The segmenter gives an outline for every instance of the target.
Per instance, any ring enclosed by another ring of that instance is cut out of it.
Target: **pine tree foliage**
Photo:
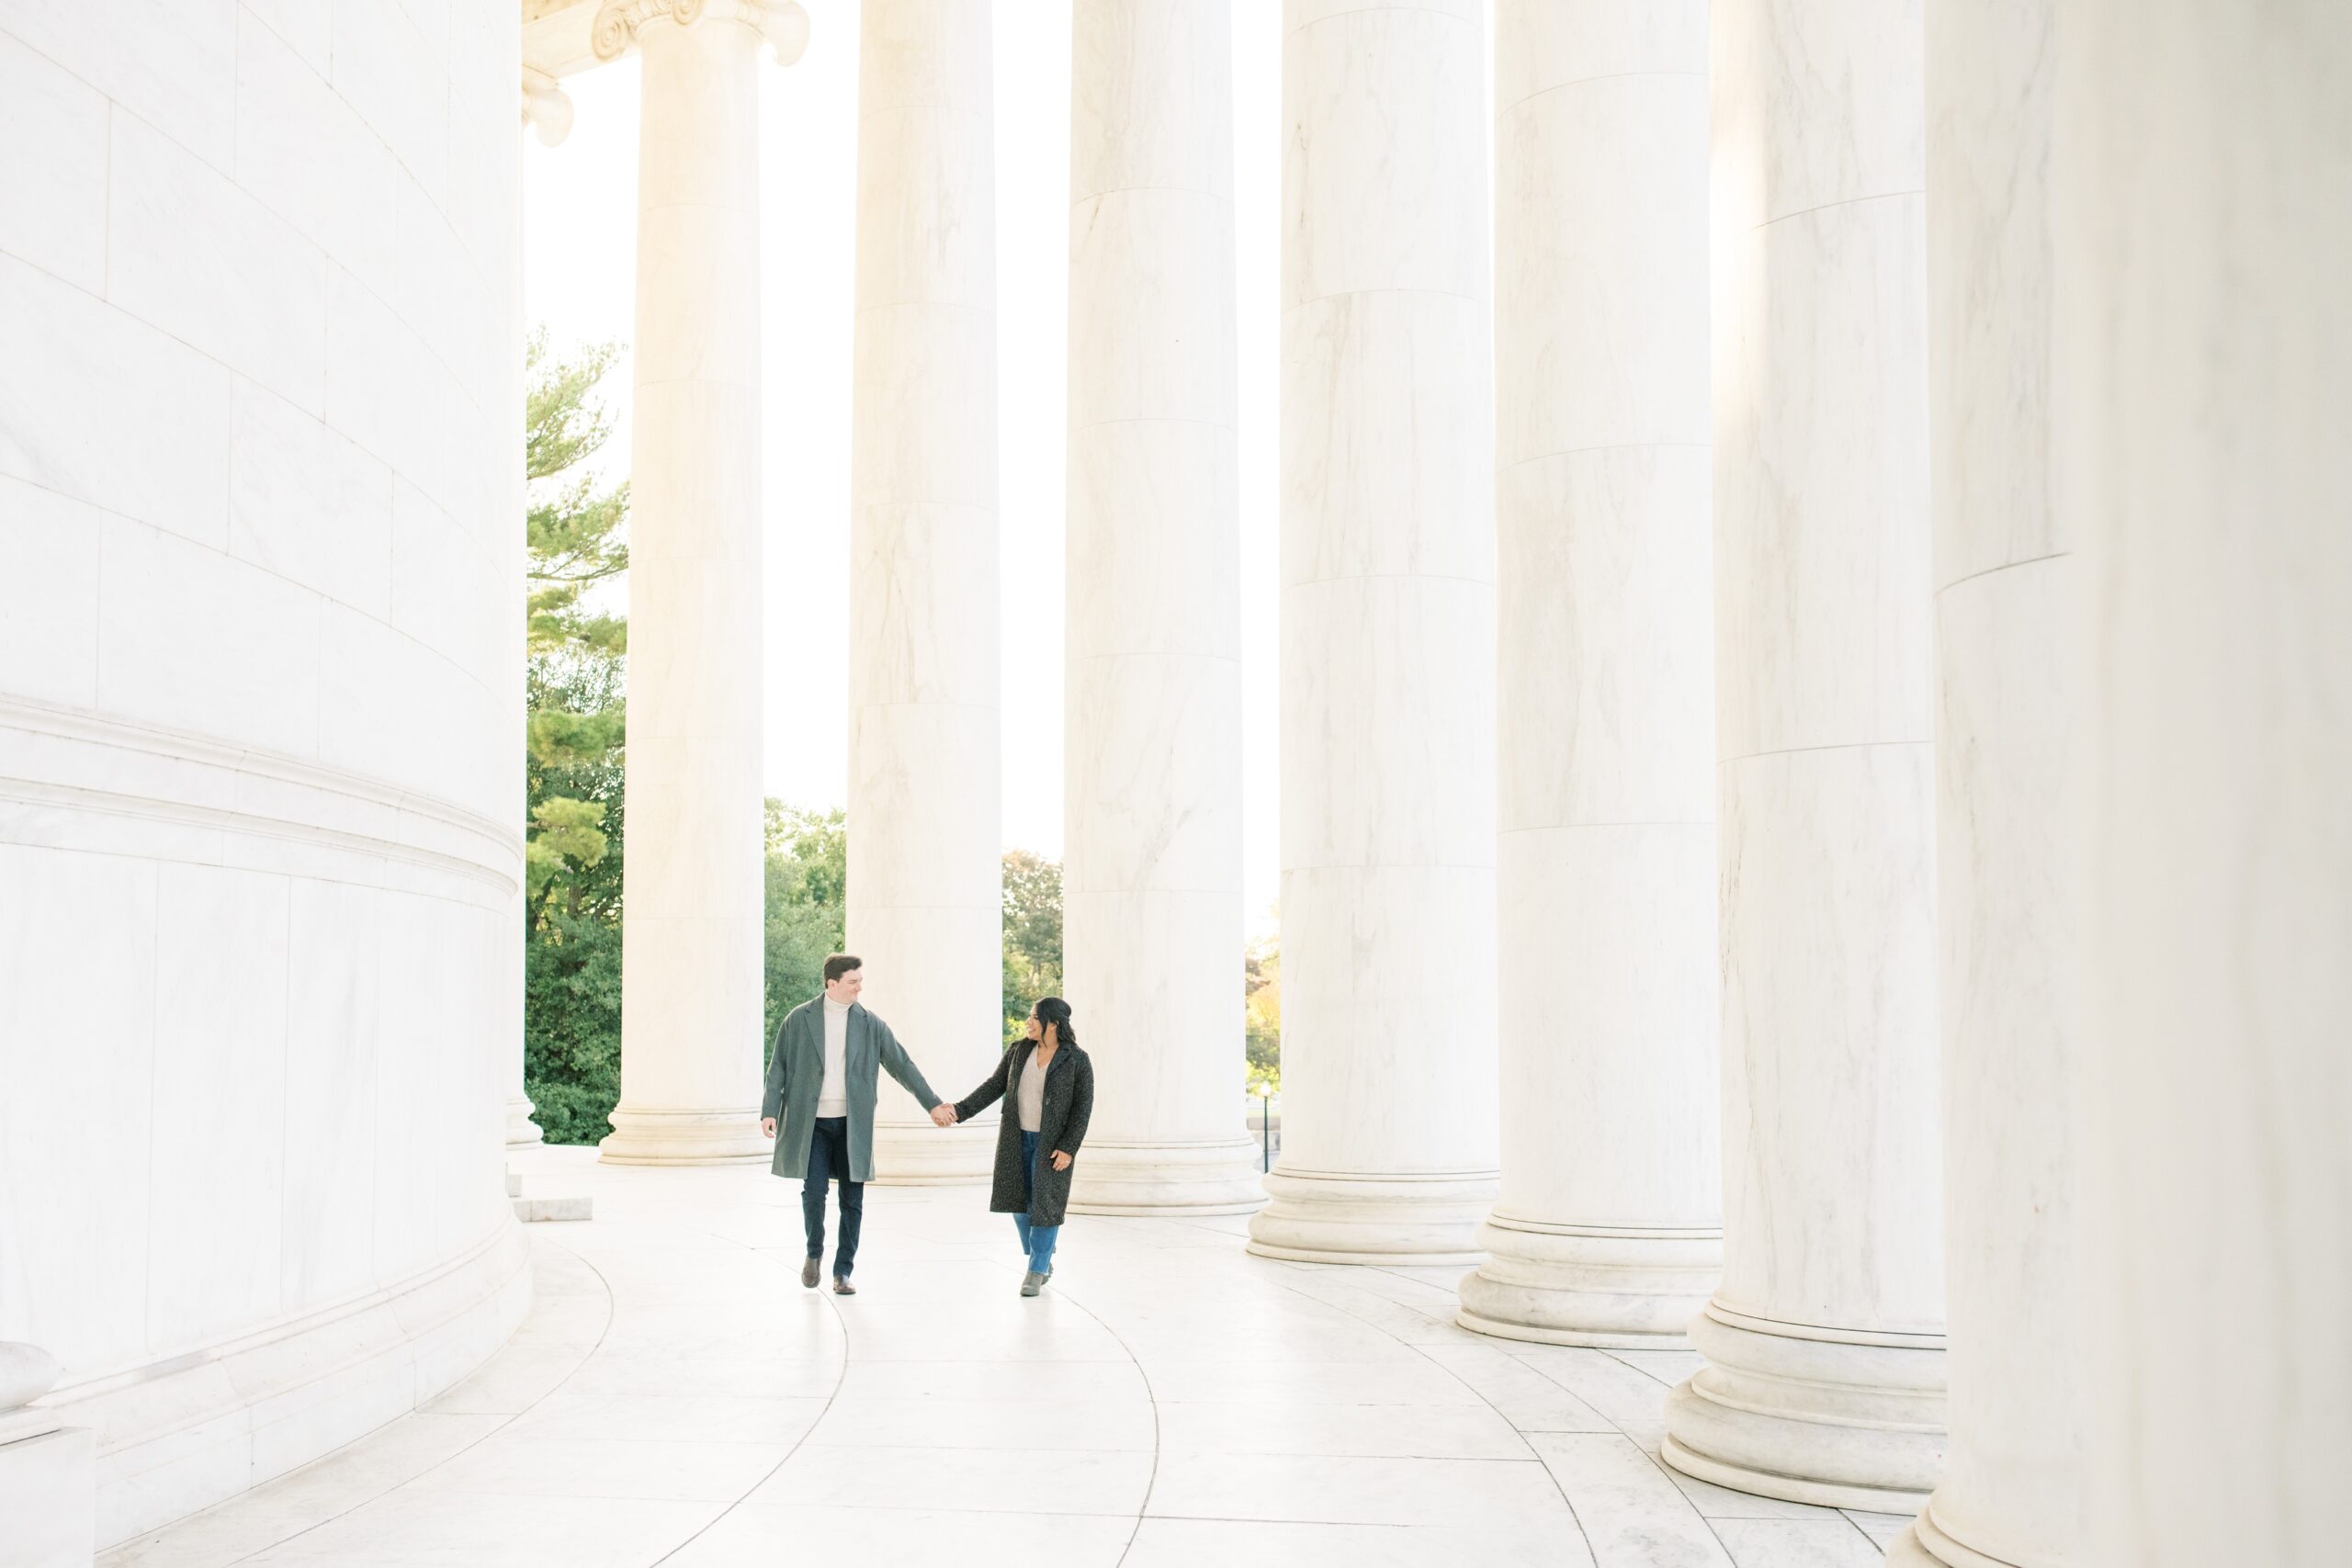
[[[613,428],[611,412],[595,392],[618,355],[617,344],[594,344],[567,358],[552,357],[545,328],[534,331],[526,342],[526,473],[529,500],[527,512],[529,645],[533,653],[581,647],[617,656],[627,649],[624,617],[583,613],[579,603],[590,586],[616,577],[627,570],[628,483],[606,485],[586,464],[608,441]]]
[[[527,340],[525,461],[526,479],[526,882],[525,1077],[539,1123],[553,1143],[593,1143],[604,1134],[619,1087],[626,618],[583,608],[582,598],[600,583],[619,587],[627,564],[628,486],[602,482],[590,463],[613,433],[612,416],[597,393],[618,352],[607,344],[559,358],[542,329]]]
[[[592,904],[617,911],[618,869],[614,826],[618,809],[625,727],[626,616],[583,608],[582,598],[596,583],[617,583],[627,566],[628,486],[605,483],[588,464],[613,434],[612,415],[597,392],[618,353],[616,344],[593,345],[566,357],[554,355],[543,328],[527,339],[526,424],[528,667],[526,872],[536,922],[557,906],[576,915]]]

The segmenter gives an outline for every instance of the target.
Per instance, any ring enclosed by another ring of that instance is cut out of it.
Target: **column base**
[[[703,1111],[636,1111],[625,1105],[615,1109],[608,1117],[615,1130],[601,1141],[599,1159],[604,1163],[643,1166],[700,1166],[773,1161],[773,1141],[762,1134],[757,1105],[736,1110]]]
[[[1837,1338],[1802,1337],[1831,1332],[1748,1318],[1712,1303],[1690,1325],[1690,1339],[1709,1363],[1669,1394],[1662,1457],[1668,1465],[1695,1478],[1750,1494],[1821,1506],[1903,1514],[1917,1513],[1944,1467],[1947,1446],[1942,1338],[1928,1335],[1850,1335]]]
[[[1932,1497],[1917,1517],[1896,1537],[1884,1560],[1890,1568],[2022,1568],[2019,1564],[1973,1550],[1946,1534],[1934,1519]]]
[[[997,1136],[997,1119],[990,1119],[941,1128],[926,1120],[919,1122],[876,1121],[874,1130],[874,1181],[887,1186],[962,1186],[984,1183],[992,1177]]]
[[[544,1141],[543,1130],[533,1121],[536,1106],[526,1094],[516,1094],[506,1102],[506,1144],[509,1148],[534,1145]]]
[[[1075,1168],[1069,1208],[1077,1213],[1126,1216],[1240,1214],[1254,1212],[1268,1201],[1261,1180],[1260,1145],[1254,1140],[1235,1138],[1205,1142],[1134,1143],[1088,1141]]]
[[[1252,1216],[1247,1250],[1260,1256],[1296,1261],[1419,1265],[1474,1265],[1481,1260],[1476,1232],[1497,1194],[1498,1173],[1491,1170],[1385,1176],[1313,1171],[1283,1163],[1261,1179],[1270,1201]]]
[[[1488,1256],[1460,1285],[1459,1325],[1476,1332],[1517,1340],[1611,1348],[1686,1348],[1688,1322],[1704,1307],[1722,1273],[1721,1230],[1600,1228],[1546,1224],[1495,1213],[1480,1228],[1477,1238]]]

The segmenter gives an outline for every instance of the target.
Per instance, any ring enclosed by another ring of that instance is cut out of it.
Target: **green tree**
[[[1037,998],[1059,994],[1062,986],[1063,927],[1062,870],[1059,863],[1027,851],[1012,850],[1002,854],[1002,1002],[1007,1035],[1020,1033]]]
[[[545,910],[526,941],[525,1035],[526,1090],[536,1104],[536,1117],[549,1143],[594,1144],[610,1129],[606,1117],[618,1100],[622,979],[620,931],[617,922],[593,912],[577,914],[557,905]]]
[[[612,416],[596,394],[618,351],[610,344],[556,358],[542,329],[526,343],[526,775],[525,1077],[542,1128],[553,1143],[593,1143],[603,1135],[619,1089],[626,646],[626,617],[583,609],[582,597],[597,582],[617,583],[626,567],[627,486],[604,484],[585,467],[612,434]]]
[[[591,585],[618,577],[628,567],[626,524],[628,502],[628,482],[608,485],[583,465],[605,446],[613,431],[612,414],[596,391],[620,352],[618,344],[591,344],[569,358],[552,358],[543,326],[526,338],[526,472],[529,640],[532,652],[562,646],[592,647],[617,655],[626,649],[626,617],[583,611],[580,601]]]
[[[821,986],[823,959],[844,946],[846,866],[845,814],[838,808],[820,812],[788,807],[772,797],[765,804],[765,997],[763,1038],[769,1049],[785,1013],[817,994]]]
[[[527,804],[526,873],[536,915],[552,901],[576,912],[596,892],[582,885],[596,879],[609,883],[610,913],[617,918],[618,879],[616,829],[625,735],[626,617],[582,608],[582,596],[597,582],[617,582],[627,567],[628,485],[606,485],[585,466],[612,434],[612,415],[596,392],[617,354],[616,344],[593,345],[570,357],[554,356],[542,328],[526,341],[526,495]],[[594,876],[610,855],[615,862],[602,879]]]
[[[1262,1084],[1274,1093],[1281,1092],[1281,998],[1279,945],[1276,938],[1270,936],[1250,942],[1245,952],[1245,1088],[1254,1094]]]

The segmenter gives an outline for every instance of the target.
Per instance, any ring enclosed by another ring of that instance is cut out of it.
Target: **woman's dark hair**
[[[1041,998],[1035,1005],[1035,1012],[1040,1023],[1054,1027],[1058,1043],[1073,1044],[1077,1043],[1071,1021],[1071,1009],[1066,1001],[1058,998]]]

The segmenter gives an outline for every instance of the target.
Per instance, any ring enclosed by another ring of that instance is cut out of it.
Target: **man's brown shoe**
[[[820,1272],[820,1259],[814,1258],[809,1258],[805,1262],[799,1277],[801,1284],[806,1288],[813,1289],[818,1285]]]
[[[857,1293],[855,1287],[844,1277],[835,1277],[832,1283],[833,1292],[841,1296],[850,1296]]]

